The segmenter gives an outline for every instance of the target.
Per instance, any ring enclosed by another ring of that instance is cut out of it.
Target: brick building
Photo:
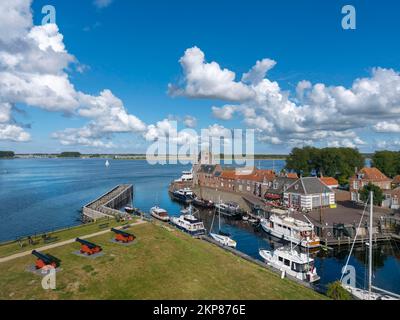
[[[391,186],[392,180],[382,173],[379,169],[375,168],[369,168],[365,167],[359,171],[353,176],[349,178],[349,187],[351,195],[351,200],[353,201],[360,202],[360,190],[365,186],[371,183],[377,186],[382,189],[385,194],[385,191],[391,190]]]

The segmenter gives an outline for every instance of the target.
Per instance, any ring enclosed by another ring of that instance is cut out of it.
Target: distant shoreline
[[[111,155],[103,155],[94,157],[89,155],[83,155],[79,157],[61,157],[57,155],[21,155],[17,154],[13,157],[6,157],[0,158],[0,160],[24,159],[68,159],[66,160],[80,159],[84,160],[91,159],[102,159],[107,160],[105,159],[120,160],[120,161],[127,160],[147,160],[145,156],[135,156],[129,157],[131,156]],[[258,154],[257,157],[252,159],[245,159],[247,160],[251,160],[255,161],[260,160],[286,160],[288,156],[284,156],[278,155],[280,156],[269,155],[263,156]],[[161,160],[168,160],[168,157],[160,157]],[[190,160],[190,157],[182,159],[185,160]],[[220,160],[223,161],[223,158]]]

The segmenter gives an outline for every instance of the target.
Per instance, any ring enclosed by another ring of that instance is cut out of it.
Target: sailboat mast
[[[373,191],[370,191],[370,212],[369,231],[369,286],[368,284],[369,295],[371,298],[372,284],[372,253],[372,236],[373,216]]]
[[[219,208],[219,215],[218,213],[219,217],[219,233],[221,229],[220,218],[221,217],[220,210],[220,205]],[[219,203],[221,206],[221,200],[219,196]]]

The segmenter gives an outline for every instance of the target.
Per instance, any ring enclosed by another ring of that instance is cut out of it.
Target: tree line
[[[371,159],[372,161],[371,165],[377,168],[388,177],[392,178],[397,175],[400,175],[400,152],[398,151],[389,151],[386,150],[382,151],[378,151],[374,153]]]
[[[321,176],[329,176],[338,179],[340,184],[346,184],[350,176],[354,175],[356,170],[363,168],[365,164],[365,159],[361,153],[357,149],[349,148],[335,148],[331,147],[319,149],[314,147],[307,146],[303,148],[293,148],[286,160],[286,169],[295,172],[299,175],[304,176],[310,176],[314,175]]]
[[[13,151],[0,151],[0,158],[13,158],[15,155]]]

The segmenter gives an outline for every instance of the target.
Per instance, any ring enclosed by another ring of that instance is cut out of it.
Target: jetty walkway
[[[82,213],[82,218],[83,222],[94,221],[103,218],[107,217],[109,218],[120,217],[125,214],[117,209],[131,202],[133,197],[133,185],[129,184],[123,184],[115,187],[111,190],[104,194],[98,198],[83,206]]]

